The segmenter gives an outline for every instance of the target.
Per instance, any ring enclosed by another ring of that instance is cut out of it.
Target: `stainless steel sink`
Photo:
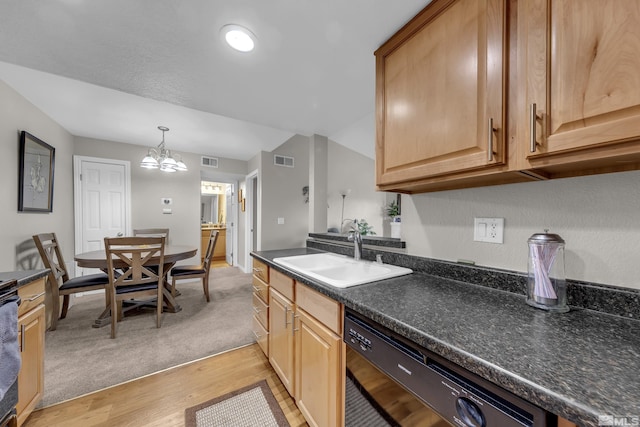
[[[392,265],[354,259],[346,256],[330,253],[313,254],[274,258],[274,262],[301,274],[339,288],[346,288],[352,286],[400,276],[412,273],[411,269]]]

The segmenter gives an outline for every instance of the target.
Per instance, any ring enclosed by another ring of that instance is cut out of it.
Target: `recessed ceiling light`
[[[221,32],[226,42],[233,48],[242,52],[249,52],[254,49],[256,37],[251,31],[244,27],[233,24],[229,24],[222,27]]]

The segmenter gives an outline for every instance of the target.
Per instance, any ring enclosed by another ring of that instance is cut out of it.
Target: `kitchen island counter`
[[[548,411],[581,425],[598,426],[599,415],[640,416],[640,321],[584,309],[575,309],[563,314],[551,313],[528,306],[523,295],[416,272],[410,275],[342,289],[338,289],[306,277],[273,262],[273,258],[322,252],[311,248],[254,252],[253,256],[282,272],[336,300],[418,344]]]

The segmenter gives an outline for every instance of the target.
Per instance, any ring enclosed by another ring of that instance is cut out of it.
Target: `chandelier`
[[[158,126],[158,129],[162,131],[162,142],[155,148],[150,148],[147,154],[143,159],[140,164],[141,167],[149,169],[155,169],[160,168],[160,170],[165,172],[188,171],[187,167],[179,155],[175,154],[173,156],[170,150],[165,147],[164,133],[170,129],[163,126]]]

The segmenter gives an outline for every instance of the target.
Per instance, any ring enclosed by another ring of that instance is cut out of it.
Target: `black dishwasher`
[[[353,380],[361,392],[383,416],[387,423],[382,425],[420,425],[439,426],[448,424],[467,427],[508,427],[515,426],[540,427],[547,426],[548,412],[483,379],[437,356],[382,326],[346,308],[344,323],[344,339],[347,345],[347,382]],[[421,406],[422,413],[418,414],[415,403],[408,403],[404,410],[397,411],[398,402],[406,402],[410,398],[417,399],[428,407]],[[346,403],[346,421],[352,425],[359,425],[359,421],[348,421],[361,418],[349,418],[350,404]],[[393,413],[393,409],[387,410],[386,406],[396,407],[396,412],[404,413],[401,419]],[[386,389],[378,394],[384,398],[376,398],[376,390]],[[396,384],[381,385],[386,379]],[[408,399],[401,393],[412,394]],[[391,402],[387,405],[384,396]],[[407,412],[415,412],[407,417]]]

